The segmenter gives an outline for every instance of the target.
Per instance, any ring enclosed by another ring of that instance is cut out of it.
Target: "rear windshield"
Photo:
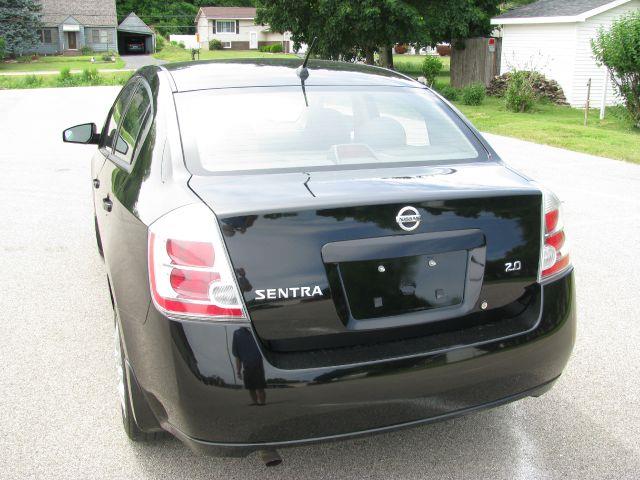
[[[469,131],[438,98],[425,89],[402,87],[307,87],[305,92],[301,87],[269,87],[195,91],[176,94],[178,115],[188,168],[195,174],[236,171],[275,170],[302,171],[360,165],[380,166],[390,164],[413,164],[478,159],[479,153]]]

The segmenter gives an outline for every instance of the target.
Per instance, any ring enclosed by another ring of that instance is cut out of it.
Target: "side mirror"
[[[96,124],[92,123],[88,123],[71,127],[63,131],[63,142],[69,143],[88,144],[99,144],[100,136],[97,132]]]

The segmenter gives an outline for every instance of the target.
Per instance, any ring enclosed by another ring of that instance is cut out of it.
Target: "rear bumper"
[[[535,329],[515,337],[414,356],[367,363],[292,370],[279,369],[262,358],[266,390],[266,406],[252,405],[251,393],[235,372],[232,348],[234,335],[241,326],[170,321],[151,307],[146,323],[136,328],[144,330],[127,336],[127,354],[154,413],[161,425],[195,450],[217,455],[243,455],[257,449],[276,448],[376,433],[437,421],[514,401],[526,396],[543,394],[560,375],[569,358],[574,343],[576,326],[573,275],[571,271],[562,277],[543,286],[544,301],[540,320]]]

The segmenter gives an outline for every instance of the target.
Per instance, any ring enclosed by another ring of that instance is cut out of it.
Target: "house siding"
[[[211,33],[208,27],[209,23],[207,19],[204,15],[200,15],[198,18],[196,30],[200,38],[200,42],[202,46],[208,46],[208,42],[210,41],[210,37]]]
[[[40,55],[50,55],[58,53],[60,50],[60,43],[59,32],[57,28],[46,27],[41,30],[49,30],[51,33],[51,43],[39,43],[36,47],[36,52]]]
[[[112,51],[117,52],[117,29],[113,27],[106,26],[104,27],[88,27],[84,29],[86,42],[85,45],[92,49],[93,51],[98,52]],[[96,29],[101,30],[103,29],[111,31],[110,36],[111,42],[103,43],[93,43],[93,30]]]
[[[563,89],[568,102],[572,98],[573,84],[574,62],[577,36],[575,23],[543,24],[503,25],[503,33],[501,63],[501,74],[515,69],[536,70],[548,77],[557,81]]]
[[[199,35],[201,47],[206,49],[210,40],[216,39],[222,42],[231,42],[231,49],[240,50],[249,50],[250,32],[257,32],[258,46],[276,43],[281,43],[287,39],[284,34],[269,31],[269,26],[261,25],[256,25],[252,19],[233,19],[237,25],[237,32],[233,34],[227,33],[216,33],[214,28],[216,20],[226,20],[224,19],[209,19],[203,15],[199,15],[196,25],[196,30]]]
[[[606,71],[605,67],[597,65],[591,49],[591,40],[595,38],[600,28],[609,29],[614,20],[620,16],[640,9],[640,0],[635,0],[626,4],[612,9],[590,18],[583,22],[577,24],[577,42],[575,56],[573,81],[572,90],[573,94],[570,102],[572,106],[581,107],[585,105],[587,94],[587,84],[590,77],[591,79],[590,105],[594,107],[601,105]],[[618,104],[621,100],[617,95],[610,79],[609,78],[606,99],[606,105]]]

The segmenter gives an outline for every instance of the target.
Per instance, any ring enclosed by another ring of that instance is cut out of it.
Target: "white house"
[[[201,7],[195,19],[197,35],[202,48],[208,48],[209,40],[216,39],[222,42],[224,48],[242,50],[257,49],[262,46],[277,44],[281,44],[285,53],[291,51],[290,33],[280,33],[271,31],[269,25],[259,25],[255,24],[256,9],[251,7]]]
[[[593,108],[602,104],[605,83],[607,85],[606,104],[611,105],[618,102],[610,81],[606,80],[606,71],[604,67],[598,67],[592,54],[591,43],[600,28],[609,29],[613,20],[626,13],[640,9],[640,0],[540,0],[534,3],[512,10],[491,20],[492,25],[502,25],[502,37],[501,74],[513,69],[534,69],[557,81],[561,86],[570,105],[577,107],[584,107],[586,101],[588,80],[591,79],[590,101]]]

